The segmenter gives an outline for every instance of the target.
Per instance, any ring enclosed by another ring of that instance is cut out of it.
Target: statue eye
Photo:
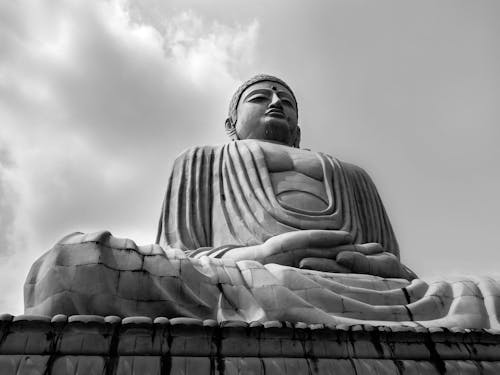
[[[295,105],[294,104],[290,99],[286,98],[281,98],[281,101],[286,105],[295,109]]]
[[[249,102],[261,102],[269,99],[268,98],[268,97],[262,94],[258,94],[253,96],[248,99]]]

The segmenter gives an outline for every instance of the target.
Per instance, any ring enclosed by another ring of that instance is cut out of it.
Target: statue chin
[[[291,145],[291,131],[287,125],[280,122],[273,121],[266,124],[264,135],[265,135],[264,139],[270,141],[288,145]]]

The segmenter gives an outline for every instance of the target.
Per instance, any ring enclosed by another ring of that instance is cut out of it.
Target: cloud
[[[245,25],[208,22],[191,10],[170,14],[160,28],[132,16],[129,3],[116,0],[104,2],[53,1],[33,4],[27,1],[3,2],[0,6],[0,121],[0,256],[3,260],[0,283],[13,285],[13,291],[0,297],[0,310],[20,313],[22,284],[29,265],[59,238],[71,231],[109,229],[118,234],[136,239],[140,243],[152,243],[170,163],[178,152],[190,145],[220,141],[207,124],[223,123],[228,93],[238,84],[238,68],[252,61],[259,28],[256,20]]]
[[[185,11],[166,23],[165,32],[165,47],[168,52],[192,81],[198,84],[206,84],[210,86],[217,86],[217,78],[225,75],[237,76],[239,71],[252,64],[259,26],[258,22],[255,20],[246,27],[239,26],[233,28],[215,21],[210,25],[209,32],[202,18],[197,16],[191,11]]]
[[[0,226],[1,229],[0,234],[0,255],[11,255],[13,251],[14,232],[15,208],[18,197],[11,188],[8,176],[13,166],[13,162],[6,148],[0,145]]]

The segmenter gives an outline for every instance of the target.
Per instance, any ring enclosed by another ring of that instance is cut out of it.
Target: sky
[[[500,2],[483,0],[395,0],[255,1],[251,2],[186,0],[99,1],[51,0],[40,2],[0,1],[0,286],[0,311],[19,315],[23,310],[22,286],[32,263],[67,233],[109,230],[116,236],[130,238],[143,245],[154,242],[159,213],[173,159],[186,148],[197,145],[226,143],[224,124],[231,95],[240,83],[258,72],[277,75],[289,83],[297,96],[303,147],[322,152],[362,166],[370,174],[378,188],[400,243],[402,261],[423,278],[459,274],[495,274],[500,267],[500,170],[497,165],[500,160]]]

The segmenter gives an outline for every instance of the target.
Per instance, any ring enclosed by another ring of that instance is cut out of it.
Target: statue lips
[[[269,108],[265,113],[266,116],[281,118],[283,118],[284,119],[286,117],[283,111],[280,110],[276,108]]]

